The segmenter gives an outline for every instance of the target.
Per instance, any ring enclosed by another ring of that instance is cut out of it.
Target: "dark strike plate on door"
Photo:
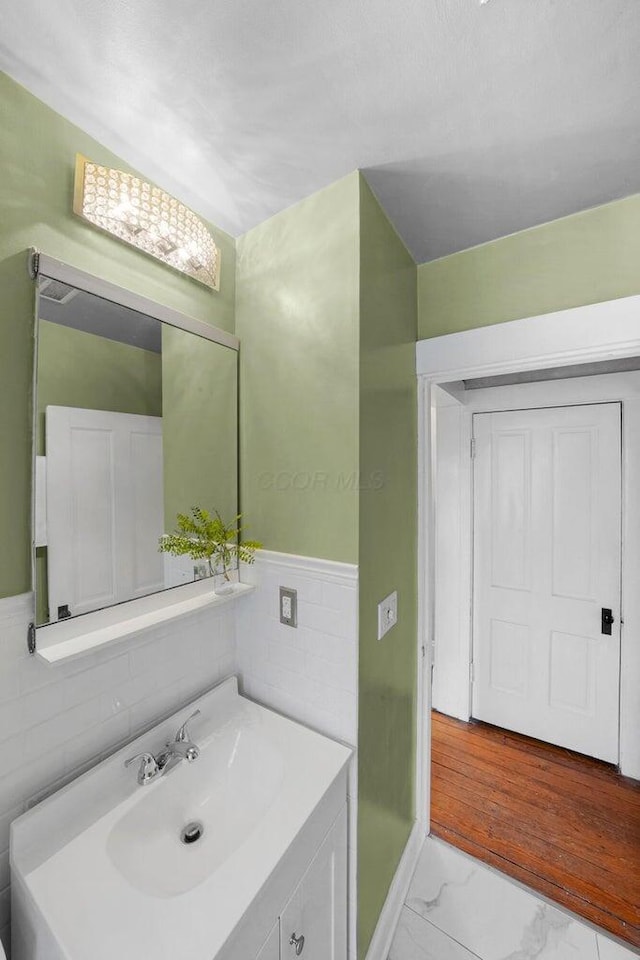
[[[615,618],[613,617],[611,608],[602,608],[601,613],[601,633],[605,635],[612,635],[612,626]]]

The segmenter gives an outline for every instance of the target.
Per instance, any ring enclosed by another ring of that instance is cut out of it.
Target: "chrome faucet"
[[[156,759],[151,753],[145,752],[132,757],[125,761],[125,767],[129,766],[133,763],[139,760],[140,764],[137,778],[138,784],[145,785],[151,782],[159,776],[161,772],[158,766]]]
[[[191,763],[198,758],[200,753],[198,746],[191,741],[188,730],[188,725],[191,720],[200,714],[201,710],[197,709],[180,727],[172,741],[167,742],[165,751],[158,756],[157,762],[162,771],[177,761],[184,759]]]
[[[146,785],[159,777],[178,762],[182,760],[193,762],[199,757],[200,751],[197,745],[191,741],[188,730],[188,723],[202,712],[198,708],[179,728],[173,740],[167,742],[166,747],[157,757],[148,752],[144,752],[128,759],[124,762],[126,767],[139,760],[140,764],[137,778],[139,785]]]

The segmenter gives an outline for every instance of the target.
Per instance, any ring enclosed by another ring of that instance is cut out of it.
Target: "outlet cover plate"
[[[297,627],[297,590],[280,586],[279,591],[279,604],[280,622],[291,627]]]
[[[398,604],[397,591],[394,591],[378,604],[378,640],[381,640],[392,627],[397,623],[398,615]]]

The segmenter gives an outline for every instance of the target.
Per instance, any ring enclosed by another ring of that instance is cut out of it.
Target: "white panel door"
[[[130,535],[131,539],[127,556],[131,558],[130,587],[132,597],[142,596],[164,588],[164,558],[158,551],[158,540],[164,531],[164,495],[163,480],[164,468],[161,418],[135,416],[136,424],[130,424],[128,433],[130,474]]]
[[[601,404],[474,415],[474,575],[473,716],[478,719],[615,763],[618,758],[621,558],[621,409],[618,403]],[[602,632],[602,608],[610,608],[614,618],[610,636]]]
[[[65,608],[75,615],[164,589],[163,561],[158,551],[158,538],[163,534],[163,470],[161,418],[66,407],[49,406],[46,411],[47,501],[47,559],[50,621],[54,623]]]
[[[280,960],[294,960],[299,955],[305,960],[347,960],[347,814],[345,806],[280,917]]]

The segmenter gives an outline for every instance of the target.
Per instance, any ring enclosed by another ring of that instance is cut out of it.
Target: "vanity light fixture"
[[[163,190],[131,174],[95,163],[78,154],[76,160],[74,198],[73,209],[76,214],[101,229],[215,290],[219,290],[220,266],[220,251],[205,224],[188,208]]]

